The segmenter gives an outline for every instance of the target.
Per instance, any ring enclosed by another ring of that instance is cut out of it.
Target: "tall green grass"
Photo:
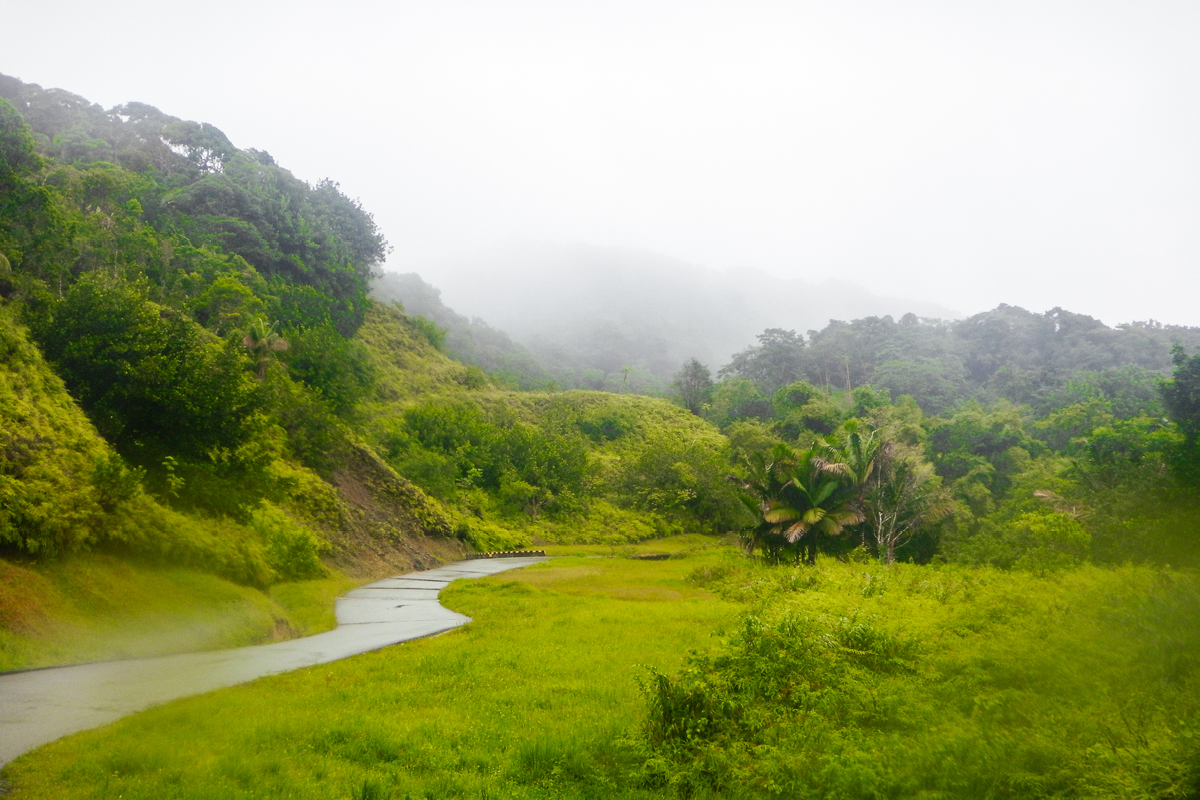
[[[18,798],[671,797],[999,798],[1004,797],[1183,798],[1197,795],[1197,580],[1194,574],[1151,568],[1082,568],[1045,576],[964,568],[822,562],[817,568],[775,569],[751,563],[732,549],[691,544],[661,561],[576,556],[484,580],[456,583],[442,595],[446,604],[474,617],[475,623],[449,634],[183,701],[54,743],[13,763],[5,774]]]
[[[1083,568],[1051,575],[935,567],[826,564],[816,569],[774,570],[731,564],[723,571],[699,570],[693,578],[725,596],[743,600],[752,608],[716,656],[690,656],[683,671],[652,674],[647,686],[648,718],[638,742],[643,758],[639,781],[672,793],[705,796],[996,798],[1052,797],[1189,798],[1200,792],[1200,584],[1194,574],[1151,568]]]

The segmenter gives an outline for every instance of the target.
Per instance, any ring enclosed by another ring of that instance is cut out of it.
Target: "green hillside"
[[[0,391],[5,401],[0,412],[0,554],[21,576],[100,553],[164,568],[194,570],[256,589],[331,575],[365,579],[460,558],[467,548],[507,548],[544,540],[638,539],[673,531],[727,529],[741,512],[725,480],[724,438],[709,425],[662,401],[606,395],[522,394],[499,388],[485,372],[444,355],[445,333],[427,320],[368,298],[368,281],[389,248],[369,214],[328,180],[313,186],[298,180],[262,151],[237,149],[217,128],[172,117],[136,102],[107,111],[73,95],[0,76],[0,181]],[[13,610],[43,601],[25,603],[19,587],[7,595]],[[20,633],[33,661],[50,656]]]

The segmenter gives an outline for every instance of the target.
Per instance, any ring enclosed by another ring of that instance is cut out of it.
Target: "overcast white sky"
[[[1039,312],[1058,305],[1116,323],[1140,318],[1200,326],[1200,2],[1007,0],[992,2],[673,2],[400,1],[164,3],[0,0],[0,73],[69,90],[108,107],[137,99],[176,116],[215,123],[240,147],[263,148],[304,180],[332,177],[371,211],[395,248],[387,269],[420,272],[435,281],[438,260],[513,238],[636,247],[716,268],[752,266],[783,276],[853,280],[883,294],[919,297],[970,313],[1007,301]]]

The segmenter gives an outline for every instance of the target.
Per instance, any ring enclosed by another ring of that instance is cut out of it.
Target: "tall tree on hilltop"
[[[746,378],[753,381],[763,393],[770,394],[782,387],[804,377],[803,363],[805,347],[804,337],[791,330],[771,328],[756,337],[760,343],[734,355],[730,363],[718,371],[721,377],[734,376]]]
[[[671,385],[679,395],[680,400],[686,408],[694,414],[699,416],[704,405],[711,402],[714,385],[709,369],[695,358],[690,358],[674,377]]]

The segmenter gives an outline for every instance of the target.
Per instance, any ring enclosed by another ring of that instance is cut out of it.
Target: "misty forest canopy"
[[[868,384],[889,390],[894,398],[911,393],[926,412],[939,413],[970,397],[986,403],[1001,399],[1043,407],[1078,374],[1136,367],[1148,376],[1170,372],[1172,344],[1200,345],[1200,329],[1138,321],[1111,328],[1090,317],[1057,308],[1040,315],[1009,305],[953,322],[911,313],[866,315],[849,322],[835,320],[805,334],[778,324],[780,319],[831,318],[854,307],[853,297],[865,292],[850,285],[788,285],[766,275],[743,273],[718,280],[701,268],[614,249],[530,249],[535,266],[527,271],[510,263],[517,255],[501,253],[498,270],[481,263],[470,273],[486,289],[456,290],[477,307],[494,309],[505,333],[495,330],[496,319],[468,319],[445,306],[438,290],[417,275],[386,273],[373,285],[377,297],[399,301],[448,331],[447,351],[517,387],[548,386],[668,394],[675,373],[692,357],[724,376],[752,379],[765,396],[795,379],[842,389]],[[761,295],[794,303],[790,315],[761,299]],[[867,294],[859,307],[879,306],[881,299]],[[468,283],[463,274],[449,273],[458,284]],[[579,272],[579,287],[566,285]]]

